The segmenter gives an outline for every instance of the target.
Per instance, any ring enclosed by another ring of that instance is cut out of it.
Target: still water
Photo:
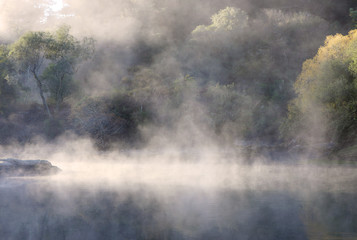
[[[152,164],[111,163],[99,164],[70,163],[59,167],[65,170],[60,174],[52,177],[22,178],[0,178],[0,239],[36,240],[47,239],[55,240],[100,239],[172,239],[176,240],[191,239],[217,240],[232,239],[272,240],[279,239],[357,239],[357,169],[352,167],[260,164],[250,166],[230,164],[194,164],[182,163],[164,164],[160,163]]]

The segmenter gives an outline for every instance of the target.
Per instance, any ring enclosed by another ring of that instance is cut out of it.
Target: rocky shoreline
[[[0,177],[23,176],[41,176],[52,175],[57,173],[61,171],[58,167],[52,165],[49,161],[45,160],[23,160],[8,158],[10,159],[0,159]]]

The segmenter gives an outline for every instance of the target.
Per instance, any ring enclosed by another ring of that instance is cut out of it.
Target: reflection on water
[[[355,191],[356,169],[350,168],[326,168],[294,166],[261,166],[257,167],[217,166],[189,171],[195,166],[189,165],[159,170],[143,166],[136,173],[120,177],[109,176],[107,170],[103,176],[97,175],[94,179],[65,174],[52,178],[17,178],[0,180],[0,239],[49,239],[53,240],[62,239],[184,239],[259,239],[357,239],[357,191]],[[135,166],[124,166],[125,172],[135,171]],[[144,174],[151,169],[155,177]]]

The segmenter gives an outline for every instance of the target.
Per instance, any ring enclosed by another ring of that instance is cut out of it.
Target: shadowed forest
[[[99,149],[106,150],[116,147],[140,149],[152,142],[170,140],[175,146],[183,148],[211,143],[234,147],[253,145],[296,150],[300,152],[316,150],[353,155],[356,137],[357,87],[357,32],[353,30],[357,25],[356,9],[352,0],[334,1],[307,0],[285,1],[174,1],[95,1],[89,5],[75,1],[64,2],[62,8],[54,10],[49,6],[56,3],[49,1],[23,1],[23,8],[8,1],[3,1],[1,13],[2,20],[0,40],[0,132],[2,145],[33,143],[40,138],[51,141],[64,134],[70,133],[91,138]]]

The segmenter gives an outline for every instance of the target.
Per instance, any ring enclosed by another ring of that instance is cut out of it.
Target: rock
[[[52,175],[57,173],[62,170],[57,167],[52,165],[49,161],[45,160],[28,160],[8,159],[0,159],[0,177],[19,176],[37,176]]]

